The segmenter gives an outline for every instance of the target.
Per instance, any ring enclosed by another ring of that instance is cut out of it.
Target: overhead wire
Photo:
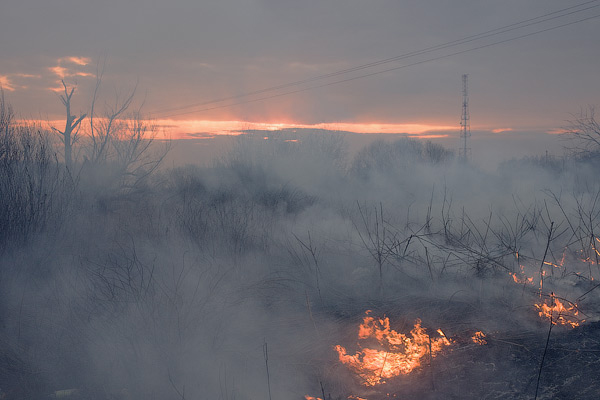
[[[344,79],[304,88],[271,95],[228,104],[209,107],[191,111],[182,112],[171,114],[163,118],[208,111],[219,109],[266,100],[330,86],[360,79],[385,73],[430,62],[481,49],[523,38],[571,25],[596,18],[600,18],[600,14],[593,16],[584,18],[580,20],[567,23],[557,26],[548,28],[538,31],[503,40],[448,54],[396,67]]]
[[[184,112],[184,110],[251,96],[284,89],[355,72],[406,59],[465,44],[532,26],[587,11],[600,6],[600,4],[588,5],[599,2],[600,0],[591,0],[577,5],[565,8],[521,21],[445,43],[381,60],[333,72],[240,94],[213,100],[165,109],[152,116],[159,118],[164,118],[230,107],[289,95],[347,82],[438,60],[531,36],[600,17],[600,14],[588,17],[517,36],[455,52],[395,67],[321,84],[232,103],[202,108]]]
[[[311,77],[304,79],[278,85],[240,94],[213,100],[165,109],[160,109],[164,112],[177,111],[185,109],[234,99],[262,93],[269,91],[282,89],[328,78],[396,61],[406,58],[424,54],[449,47],[467,43],[472,41],[522,28],[554,19],[581,12],[600,6],[600,4],[593,6],[573,11],[571,10],[585,6],[592,3],[598,3],[599,0],[591,0],[580,4],[555,11],[490,30],[484,32],[430,47],[420,50],[414,51],[397,56],[349,68]],[[566,11],[571,11],[568,13],[548,18],[553,15],[564,13]],[[534,23],[532,23],[537,20],[541,20]]]

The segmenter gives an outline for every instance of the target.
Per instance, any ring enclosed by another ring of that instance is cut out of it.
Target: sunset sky
[[[112,102],[137,85],[137,101],[146,113],[178,134],[262,127],[268,129],[297,125],[360,131],[405,132],[410,133],[450,131],[460,123],[462,74],[469,74],[470,109],[473,129],[492,132],[557,131],[580,109],[600,104],[600,17],[600,1],[530,0],[425,1],[421,0],[152,0],[7,0],[0,7],[0,82],[6,97],[22,118],[55,120],[62,118],[62,106],[56,92],[61,79],[78,88],[73,99],[73,112],[88,112],[97,64],[105,62],[101,104]],[[503,27],[507,30],[464,43],[376,65],[369,64],[419,51]],[[512,24],[542,16],[523,25]]]

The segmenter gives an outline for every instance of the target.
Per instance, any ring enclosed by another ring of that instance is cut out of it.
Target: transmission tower
[[[462,107],[461,128],[460,136],[461,142],[461,146],[459,149],[459,159],[464,162],[467,162],[471,153],[471,149],[467,145],[467,139],[471,136],[470,127],[470,119],[468,107],[468,77],[467,73],[462,75],[463,89],[463,103]]]

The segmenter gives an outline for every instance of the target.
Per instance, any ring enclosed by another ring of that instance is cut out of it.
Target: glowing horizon
[[[341,131],[362,134],[404,134],[410,137],[425,139],[439,139],[448,138],[458,134],[460,127],[433,123],[388,123],[366,122],[337,122],[312,124],[288,122],[255,122],[239,120],[210,120],[206,119],[190,120],[158,119],[147,119],[148,124],[156,127],[157,139],[204,139],[216,136],[231,135],[239,135],[246,131],[258,130],[273,131],[292,129],[315,129],[333,131]],[[508,127],[498,128],[487,124],[471,128],[496,135],[526,131],[542,132],[552,136],[565,132],[549,129],[538,129],[527,127]],[[44,129],[56,128],[61,129],[65,123],[64,119],[44,120],[24,120],[18,120],[19,123],[38,125]],[[84,135],[90,121],[81,123]],[[96,116],[97,121],[102,119]]]
[[[160,119],[147,121],[156,127],[160,136],[164,135],[173,139],[196,139],[198,134],[219,135],[236,135],[248,130],[259,130],[274,131],[288,129],[318,129],[334,131],[343,131],[357,133],[376,134],[380,133],[387,134],[406,134],[411,136],[433,138],[447,137],[449,135],[438,133],[448,131],[458,131],[458,127],[447,125],[423,124],[360,123],[344,122],[309,124],[285,122],[254,122],[235,120],[180,120]],[[21,120],[22,123],[32,123],[47,128],[54,127],[61,128],[65,122],[62,118],[54,120]],[[86,125],[83,123],[84,130]]]
[[[458,130],[457,126],[426,124],[355,123],[349,122],[344,122],[309,124],[284,122],[254,122],[234,120],[225,121],[221,120],[155,120],[157,126],[164,128],[171,134],[173,139],[195,138],[194,134],[202,133],[216,135],[233,135],[250,130],[267,130],[274,131],[286,129],[319,129],[335,131],[344,131],[356,133],[403,133],[413,136],[440,137],[447,137],[447,134],[428,134],[430,133],[453,130]]]

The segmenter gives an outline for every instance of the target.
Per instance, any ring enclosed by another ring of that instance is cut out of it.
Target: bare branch
[[[565,138],[571,141],[572,145],[568,149],[576,156],[586,158],[597,156],[600,152],[600,124],[595,118],[595,108],[591,106],[586,110],[582,110],[574,119],[570,121],[565,133]]]

